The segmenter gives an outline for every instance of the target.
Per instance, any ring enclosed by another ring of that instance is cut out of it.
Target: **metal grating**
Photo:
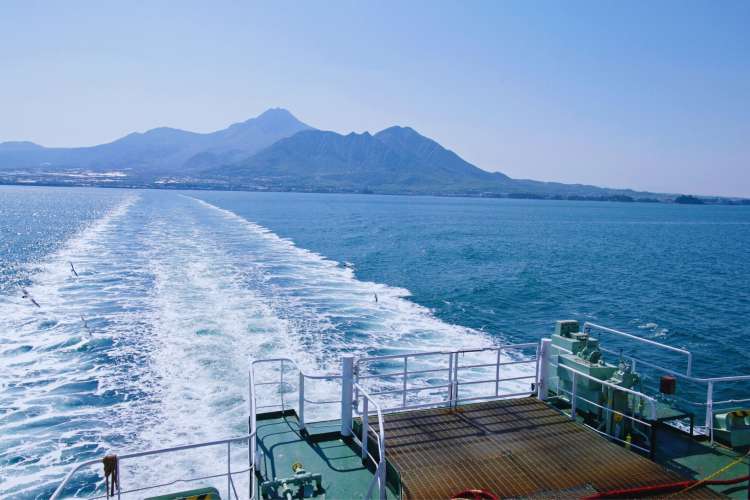
[[[555,491],[565,497],[565,492],[594,488],[599,491],[652,485],[684,479],[645,458],[607,441],[592,431],[572,421],[536,398],[521,398],[466,405],[453,411],[444,408],[388,414],[385,418],[386,457],[400,472],[404,496],[408,499],[446,499],[463,490],[481,488],[503,497],[526,497]],[[697,489],[689,493],[691,497],[715,497],[719,496],[708,489]]]

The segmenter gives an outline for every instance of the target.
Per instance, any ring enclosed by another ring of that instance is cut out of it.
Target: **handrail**
[[[525,392],[500,393],[500,383],[529,379],[533,379],[537,382],[537,369],[534,369],[533,374],[502,378],[500,367],[521,364],[538,364],[539,354],[539,342],[533,342],[515,344],[507,344],[470,349],[425,351],[358,358],[356,362],[356,379],[358,383],[368,379],[397,379],[399,388],[370,392],[370,396],[380,396],[401,394],[400,403],[388,409],[407,409],[448,404],[452,406],[459,402],[520,396],[533,394],[533,390]],[[398,371],[390,371],[383,373],[362,373],[361,367],[366,363],[386,361],[387,360],[402,360],[403,368]],[[438,372],[447,373],[448,380],[446,384],[432,384],[409,387],[408,381],[412,376]],[[440,400],[429,403],[410,403],[407,394],[440,389],[448,389],[448,395]],[[444,356],[443,361],[447,360],[447,366],[414,370],[409,369],[409,361],[430,356]],[[494,383],[495,389],[490,393],[477,397],[459,397],[458,391],[459,387],[473,385]],[[458,358],[463,354],[490,352],[497,353],[496,359],[490,362],[461,365]],[[461,370],[494,369],[493,378],[478,380],[461,380]],[[516,359],[509,361],[502,361],[501,354],[507,351],[530,349],[536,349],[534,356],[527,359]],[[355,386],[355,395],[358,390]],[[354,397],[357,402],[360,398]]]
[[[256,436],[254,431],[249,434],[243,436],[213,441],[177,446],[118,455],[118,477],[119,475],[119,463],[123,460],[187,450],[192,449],[220,445],[227,445],[228,447],[233,443],[251,440]],[[102,463],[102,459],[100,458],[83,462],[77,465],[67,473],[63,480],[51,495],[50,500],[58,500],[67,485],[76,473],[85,468]],[[214,477],[228,476],[231,483],[231,463],[229,462],[226,474],[219,474]],[[118,482],[117,489],[118,499],[121,493],[127,493],[127,491],[122,492]],[[248,471],[254,470],[254,462],[251,462]],[[140,489],[149,489],[159,487],[159,485],[145,487]],[[186,479],[182,481],[196,480],[201,478]]]
[[[686,375],[690,377],[692,369],[692,354],[690,351],[640,337],[627,333],[586,321],[583,328],[584,332],[588,333],[592,328],[628,338],[635,341],[647,344],[682,354],[687,356],[687,364]]]
[[[714,440],[713,431],[714,431],[713,418],[714,406],[747,401],[743,399],[728,399],[720,401],[713,401],[715,385],[725,383],[750,381],[750,374],[746,375],[707,377],[697,377],[693,375],[693,355],[690,351],[636,336],[631,334],[589,322],[585,322],[583,331],[588,333],[592,328],[617,335],[639,342],[681,354],[687,357],[687,367],[685,373],[661,366],[633,355],[624,356],[632,362],[635,370],[635,364],[639,363],[659,372],[668,374],[685,381],[706,386],[706,403],[697,403],[686,400],[682,400],[688,405],[706,407],[704,426],[702,426],[709,435],[712,445]],[[600,346],[600,350],[612,354],[618,354],[610,349]],[[560,346],[550,346],[556,349],[570,353],[570,351]]]
[[[605,380],[597,378],[568,366],[559,363],[557,366],[575,374],[576,377],[580,376],[593,381],[604,386],[638,397],[642,398],[650,403],[651,411],[651,420],[656,420],[656,399],[643,393],[611,383]]]
[[[382,410],[380,406],[370,395],[367,391],[355,382],[354,387],[357,391],[357,394],[361,394],[363,401],[362,424],[362,432],[360,440],[362,455],[362,459],[370,458],[376,466],[376,472],[369,486],[365,498],[371,498],[373,488],[376,482],[378,483],[380,500],[385,500],[386,496],[386,472],[385,449],[385,433],[383,425],[383,421]],[[368,423],[369,415],[369,404],[372,404],[375,408],[378,420],[378,432],[376,433],[378,448],[378,461],[376,464],[374,458],[368,453],[368,435],[370,430],[374,431]]]
[[[625,359],[633,360],[650,367],[673,375],[687,381],[704,384],[711,382],[718,383],[723,382],[742,381],[746,381],[750,380],[750,374],[744,375],[713,377],[697,377],[679,372],[653,364],[647,362],[633,355],[624,355]],[[549,347],[571,354],[571,351],[563,347],[556,345],[552,345]],[[616,352],[603,348],[600,345],[599,350],[613,354],[617,354]],[[640,339],[645,340],[649,339]]]
[[[304,429],[306,424],[305,417],[305,403],[318,404],[332,404],[341,402],[338,400],[314,401],[305,398],[305,379],[318,380],[329,380],[342,379],[343,375],[335,374],[311,375],[303,371],[299,365],[294,359],[286,357],[255,359],[251,361],[249,372],[249,381],[250,385],[249,396],[249,413],[251,417],[251,424],[253,429],[255,429],[255,411],[262,406],[257,406],[255,385],[283,385],[284,373],[284,363],[290,363],[299,374],[298,387],[298,406],[297,410],[300,429]],[[257,383],[254,381],[255,375],[255,366],[268,363],[280,363],[280,380],[277,382],[263,382]],[[271,406],[279,406],[284,410],[284,395],[283,391],[279,391],[280,397],[280,404]]]

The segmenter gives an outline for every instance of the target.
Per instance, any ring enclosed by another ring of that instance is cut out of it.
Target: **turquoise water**
[[[750,207],[737,207],[321,194],[147,191],[0,187],[0,498],[44,498],[69,465],[120,448],[137,449],[241,434],[245,429],[248,357],[289,354],[310,369],[331,370],[343,352],[372,354],[536,339],[549,333],[556,318],[591,320],[695,352],[698,376],[750,373],[745,346],[750,335]],[[650,351],[651,358],[681,370],[681,359]],[[188,457],[188,468],[205,464],[210,458]],[[727,397],[747,394],[747,389],[728,387]],[[38,308],[22,295],[22,287],[40,304]],[[329,387],[309,388],[324,395]],[[647,354],[624,344],[629,352]]]

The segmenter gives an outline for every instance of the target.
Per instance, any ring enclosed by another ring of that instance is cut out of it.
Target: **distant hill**
[[[437,191],[478,192],[501,180],[509,180],[502,174],[493,174],[477,168],[435,142],[420,135],[410,128],[392,127],[374,135],[368,133],[343,135],[328,131],[308,130],[283,139],[243,161],[205,171],[204,176],[234,183],[261,183],[272,187],[306,189],[316,187],[326,190],[374,190],[380,192],[432,192]]]
[[[610,198],[639,196],[650,197],[654,194],[586,186],[512,179],[499,172],[491,173],[474,166],[433,140],[423,136],[411,128],[394,126],[372,135],[368,133],[344,135],[329,131],[313,130],[304,131],[279,141],[250,157],[239,162],[205,170],[198,175],[216,183],[241,189],[309,190],[388,193],[496,195],[532,198],[567,197],[573,196]]]
[[[554,183],[510,178],[505,174],[483,170],[409,127],[393,126],[372,135],[368,133],[344,135],[315,129],[297,119],[287,110],[274,108],[256,117],[215,132],[205,134],[164,127],[128,135],[111,143],[81,148],[48,148],[29,142],[0,142],[0,184],[102,185],[130,187],[153,187],[338,192],[488,196],[523,198],[627,201],[675,201],[677,195],[640,192],[624,189],[612,189],[586,185]],[[728,200],[699,198],[708,203],[720,203]],[[683,203],[693,198],[678,198]]]
[[[152,129],[144,133],[133,133],[113,142],[92,147],[74,148],[46,148],[29,142],[13,142],[0,144],[0,169],[41,168],[56,170],[62,169],[123,170],[138,178],[152,178],[167,175],[182,175],[214,165],[238,160],[249,156],[281,139],[311,128],[283,109],[271,109],[256,117],[212,133],[203,134],[165,127]]]

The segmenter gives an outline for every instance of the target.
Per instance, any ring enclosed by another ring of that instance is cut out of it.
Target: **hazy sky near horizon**
[[[515,177],[662,191],[750,197],[750,1],[497,1],[267,2],[51,2],[13,1],[0,3],[0,141],[29,140],[47,146],[79,146],[108,142],[128,133],[166,125],[205,133],[257,115],[269,107],[284,107],[312,126],[344,133],[379,130],[394,124],[411,126],[481,167]]]

